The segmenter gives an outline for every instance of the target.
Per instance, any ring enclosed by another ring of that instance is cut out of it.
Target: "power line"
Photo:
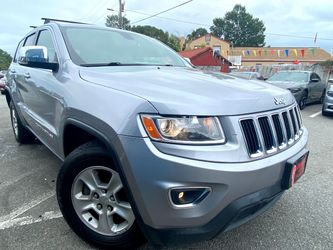
[[[189,21],[181,20],[173,18],[159,16],[155,16],[155,18],[163,19],[168,20],[169,20],[182,23],[186,23],[190,24],[203,26],[208,27],[212,26],[211,25],[199,23]],[[131,12],[143,15],[149,16],[153,15],[151,14],[145,13],[140,11],[132,10],[130,10],[126,9],[125,11]]]
[[[167,12],[174,9],[189,3],[193,1],[194,0],[190,0],[188,1],[187,1],[175,6],[168,9],[152,15],[145,18],[139,20],[132,23],[133,24],[146,20],[159,15],[163,13]]]
[[[313,41],[314,37],[315,36],[305,36],[293,35],[283,34],[269,33],[265,33],[265,35],[274,36],[289,37],[295,38],[308,39],[312,39]],[[326,40],[333,41],[333,38],[323,38],[317,37],[317,40]]]

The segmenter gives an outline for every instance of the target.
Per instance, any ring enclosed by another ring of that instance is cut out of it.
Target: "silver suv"
[[[308,131],[303,125],[301,115],[294,98],[290,92],[258,81],[249,81],[217,73],[203,72],[191,67],[175,52],[156,40],[139,34],[121,30],[48,20],[46,24],[31,31],[20,41],[8,74],[6,93],[15,138],[20,143],[28,143],[37,138],[64,162],[57,180],[57,196],[59,205],[65,219],[73,230],[85,240],[98,246],[128,249],[137,247],[147,239],[155,246],[192,242],[211,238],[222,232],[238,226],[261,213],[274,204],[286,189],[290,188],[304,172],[308,155],[307,145]]]

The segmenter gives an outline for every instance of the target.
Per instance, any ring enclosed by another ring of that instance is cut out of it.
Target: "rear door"
[[[9,79],[11,85],[12,83],[13,98],[18,112],[23,116],[26,121],[28,117],[26,112],[31,102],[32,97],[31,96],[30,90],[26,83],[28,75],[27,76],[28,71],[27,67],[18,64],[19,51],[21,47],[29,46],[34,44],[35,38],[36,33],[30,34],[24,39],[19,43],[17,50],[15,54],[13,62],[9,70]]]

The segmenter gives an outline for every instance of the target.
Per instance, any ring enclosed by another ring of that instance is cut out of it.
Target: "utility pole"
[[[119,15],[118,20],[119,18],[118,22],[119,20],[119,27],[120,29],[124,28],[121,26],[123,26],[122,13],[124,9],[124,3],[122,3],[122,0],[119,0]]]

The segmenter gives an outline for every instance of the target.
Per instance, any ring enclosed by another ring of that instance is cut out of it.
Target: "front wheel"
[[[305,108],[307,101],[307,93],[306,92],[304,93],[303,94],[299,102],[299,106],[300,110],[303,110]]]
[[[102,247],[110,247],[113,249],[133,249],[144,243],[144,238],[138,226],[130,203],[128,199],[122,182],[118,172],[115,168],[110,157],[104,148],[94,142],[90,142],[81,146],[70,154],[66,159],[60,171],[57,181],[57,197],[60,208],[67,222],[74,231],[83,239],[95,245]]]

